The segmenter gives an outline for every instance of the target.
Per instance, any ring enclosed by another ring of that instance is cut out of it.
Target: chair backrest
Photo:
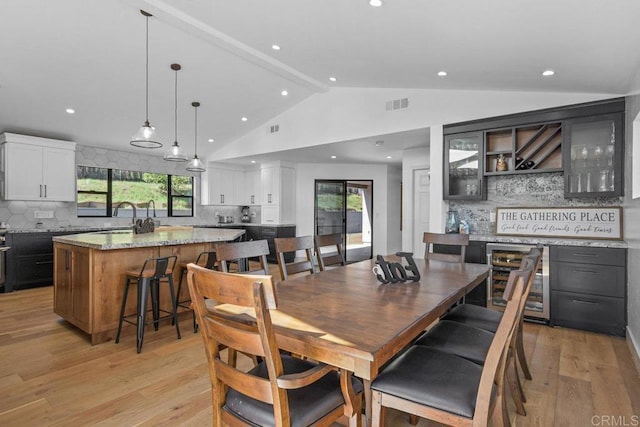
[[[473,425],[488,425],[492,412],[493,405],[501,405],[500,400],[504,398],[501,394],[504,388],[505,374],[507,358],[511,341],[518,324],[521,311],[525,306],[521,303],[529,273],[521,270],[514,270],[510,272],[507,286],[511,293],[505,296],[507,304],[499,325],[487,354],[481,376],[476,402]],[[495,384],[497,395],[492,399]]]
[[[263,274],[265,275],[269,274],[267,261],[266,257],[269,253],[269,248],[266,240],[256,240],[252,241],[248,241],[221,243],[216,244],[215,250],[216,256],[220,263],[223,272],[229,272],[229,268],[228,264],[230,261],[243,260],[252,258],[256,258],[259,263],[259,268],[254,270],[244,271],[247,273]]]
[[[146,259],[140,271],[140,277],[147,277],[156,280],[170,276],[173,272],[178,257],[172,254],[171,256],[152,258]]]
[[[425,232],[423,236],[423,243],[425,243],[425,259],[434,259],[443,261],[465,263],[466,248],[469,244],[469,238],[468,234],[446,234]],[[433,253],[433,244],[456,246],[460,248],[459,254]]]
[[[346,263],[342,243],[342,234],[336,233],[337,234],[321,235],[314,235],[314,242],[315,252],[320,271],[324,271],[327,266],[336,265],[338,264],[344,266]],[[332,248],[328,252],[322,253],[322,248],[328,248]]]
[[[315,272],[312,253],[314,246],[313,236],[302,236],[300,237],[274,238],[275,249],[280,273],[282,280],[287,280],[289,275],[305,272],[313,274]],[[305,251],[305,259],[286,263],[284,255],[289,252],[294,252],[297,251]]]
[[[196,264],[205,268],[210,269],[216,269],[219,264],[216,252],[214,251],[203,251],[197,256]]]

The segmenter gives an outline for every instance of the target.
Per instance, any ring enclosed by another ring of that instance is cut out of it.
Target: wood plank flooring
[[[211,400],[208,370],[200,336],[192,332],[190,315],[184,315],[180,324],[183,338],[177,341],[174,328],[167,323],[161,324],[158,332],[147,329],[142,354],[135,352],[135,329],[125,328],[120,344],[109,342],[94,346],[89,345],[88,337],[55,315],[52,310],[53,288],[46,287],[0,295],[0,426],[163,426],[205,426],[211,424]],[[586,332],[526,323],[525,328],[525,347],[531,363],[533,380],[525,382],[527,416],[516,416],[512,405],[510,411],[512,425],[545,426],[638,425],[640,413],[640,379],[624,339]],[[389,413],[388,426],[409,426],[407,415],[399,413]],[[421,419],[418,426],[434,425]]]

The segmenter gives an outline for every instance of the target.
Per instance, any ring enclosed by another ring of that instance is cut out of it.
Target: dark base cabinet
[[[625,336],[626,320],[626,262],[627,256],[625,248],[601,248],[562,246],[551,246],[550,251],[551,315],[550,326],[562,326],[619,336]]]
[[[296,233],[296,226],[269,226],[253,225],[251,226],[243,226],[246,232],[245,239],[249,241],[254,240],[267,240],[269,251],[269,255],[267,255],[267,261],[273,263],[277,263],[277,259],[274,240],[277,237],[295,237]],[[285,253],[285,262],[289,263],[293,261],[295,257],[295,252]]]
[[[35,232],[31,233],[6,233],[6,244],[12,248],[7,253],[5,292],[41,286],[53,285],[53,246],[52,237],[57,235],[70,234],[69,232]]]
[[[465,262],[472,263],[487,264],[486,253],[486,243],[479,241],[470,241],[465,253]],[[479,285],[465,296],[465,302],[472,304],[486,307],[487,303],[487,287],[486,281]],[[459,254],[460,252],[457,248],[445,245],[434,245],[434,252],[452,254]]]

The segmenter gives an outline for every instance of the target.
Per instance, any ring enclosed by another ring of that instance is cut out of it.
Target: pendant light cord
[[[176,144],[177,142],[177,132],[178,110],[178,88],[177,90],[178,83],[177,76],[178,72],[178,68],[176,68],[175,71],[175,95],[174,116],[174,132],[175,138],[174,140]]]
[[[198,120],[198,116],[197,111],[198,107],[195,107],[195,148],[195,152],[194,157],[197,158],[197,138]]]
[[[148,127],[149,125],[148,114],[149,86],[148,82],[149,66],[149,30],[148,32],[149,24],[149,16],[146,16],[146,94],[145,99],[146,107],[145,105],[146,113],[146,121]]]

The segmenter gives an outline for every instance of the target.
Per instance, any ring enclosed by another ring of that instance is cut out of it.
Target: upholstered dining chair
[[[292,237],[274,238],[274,242],[278,265],[281,277],[281,280],[287,280],[289,275],[307,272],[311,274],[315,273],[313,258],[314,241],[312,236],[301,236],[299,237]],[[285,262],[285,253],[297,251],[304,251],[306,257],[301,260],[295,260],[289,263]]]
[[[314,242],[315,252],[318,264],[319,270],[324,271],[328,266],[339,265],[344,266],[346,263],[342,241],[342,234],[336,233],[337,234],[319,235],[314,235]]]
[[[444,424],[458,426],[487,426],[492,419],[493,425],[502,426],[510,425],[504,394],[504,379],[509,343],[517,325],[521,305],[518,296],[522,295],[525,282],[522,272],[511,271],[508,283],[511,295],[507,295],[507,304],[498,329],[493,337],[484,365],[479,365],[459,356],[426,346],[414,345],[388,365],[371,384],[373,405],[372,426],[384,426],[385,408],[393,408]]]
[[[269,248],[266,240],[254,240],[252,241],[243,241],[237,242],[219,243],[215,245],[216,257],[220,263],[220,267],[223,272],[229,272],[229,263],[233,261],[238,261],[239,266],[245,263],[246,259],[247,270],[238,272],[269,275],[268,265],[266,257],[269,253]],[[258,263],[258,268],[251,270],[250,265],[250,259],[255,259]]]
[[[349,426],[361,426],[363,384],[348,372],[330,366],[299,359],[280,353],[271,319],[271,311],[277,309],[277,296],[271,276],[236,274],[213,271],[191,264],[188,267],[188,285],[203,339],[210,373],[213,408],[213,425],[217,427],[222,425],[289,426],[329,425],[343,415],[349,417]],[[246,373],[221,359],[219,349],[223,346],[262,358],[258,364]]]
[[[496,331],[503,313],[488,308],[470,304],[462,304],[455,307],[446,314],[442,319],[462,323],[492,332]],[[516,353],[518,364],[523,372],[524,377],[530,381],[532,378],[524,349],[523,331],[524,311],[523,311],[519,320],[519,324],[516,333]],[[536,247],[531,249],[527,255],[537,256],[537,260],[533,275],[531,279],[534,280],[538,265],[542,256],[542,247]]]
[[[466,249],[469,244],[469,236],[466,234],[446,234],[426,232],[423,235],[423,243],[425,243],[425,259],[433,259],[451,262],[465,263]],[[441,253],[433,253],[433,247],[434,244],[445,245],[453,247],[459,247],[459,254]]]
[[[415,341],[414,345],[423,345],[462,357],[483,366],[495,333],[462,323],[449,320],[442,320]],[[511,392],[517,411],[520,415],[526,415],[524,404],[525,398],[523,389],[519,379],[515,357],[516,353],[517,329],[509,343],[510,349],[507,362],[509,366],[513,366],[514,381],[508,383],[511,387]],[[519,271],[522,271],[525,284],[522,295],[515,296],[520,300],[522,313],[535,276],[535,269],[539,260],[538,256],[533,253],[524,257],[521,262]],[[507,295],[511,290],[505,289]],[[520,327],[519,323],[516,328]]]

